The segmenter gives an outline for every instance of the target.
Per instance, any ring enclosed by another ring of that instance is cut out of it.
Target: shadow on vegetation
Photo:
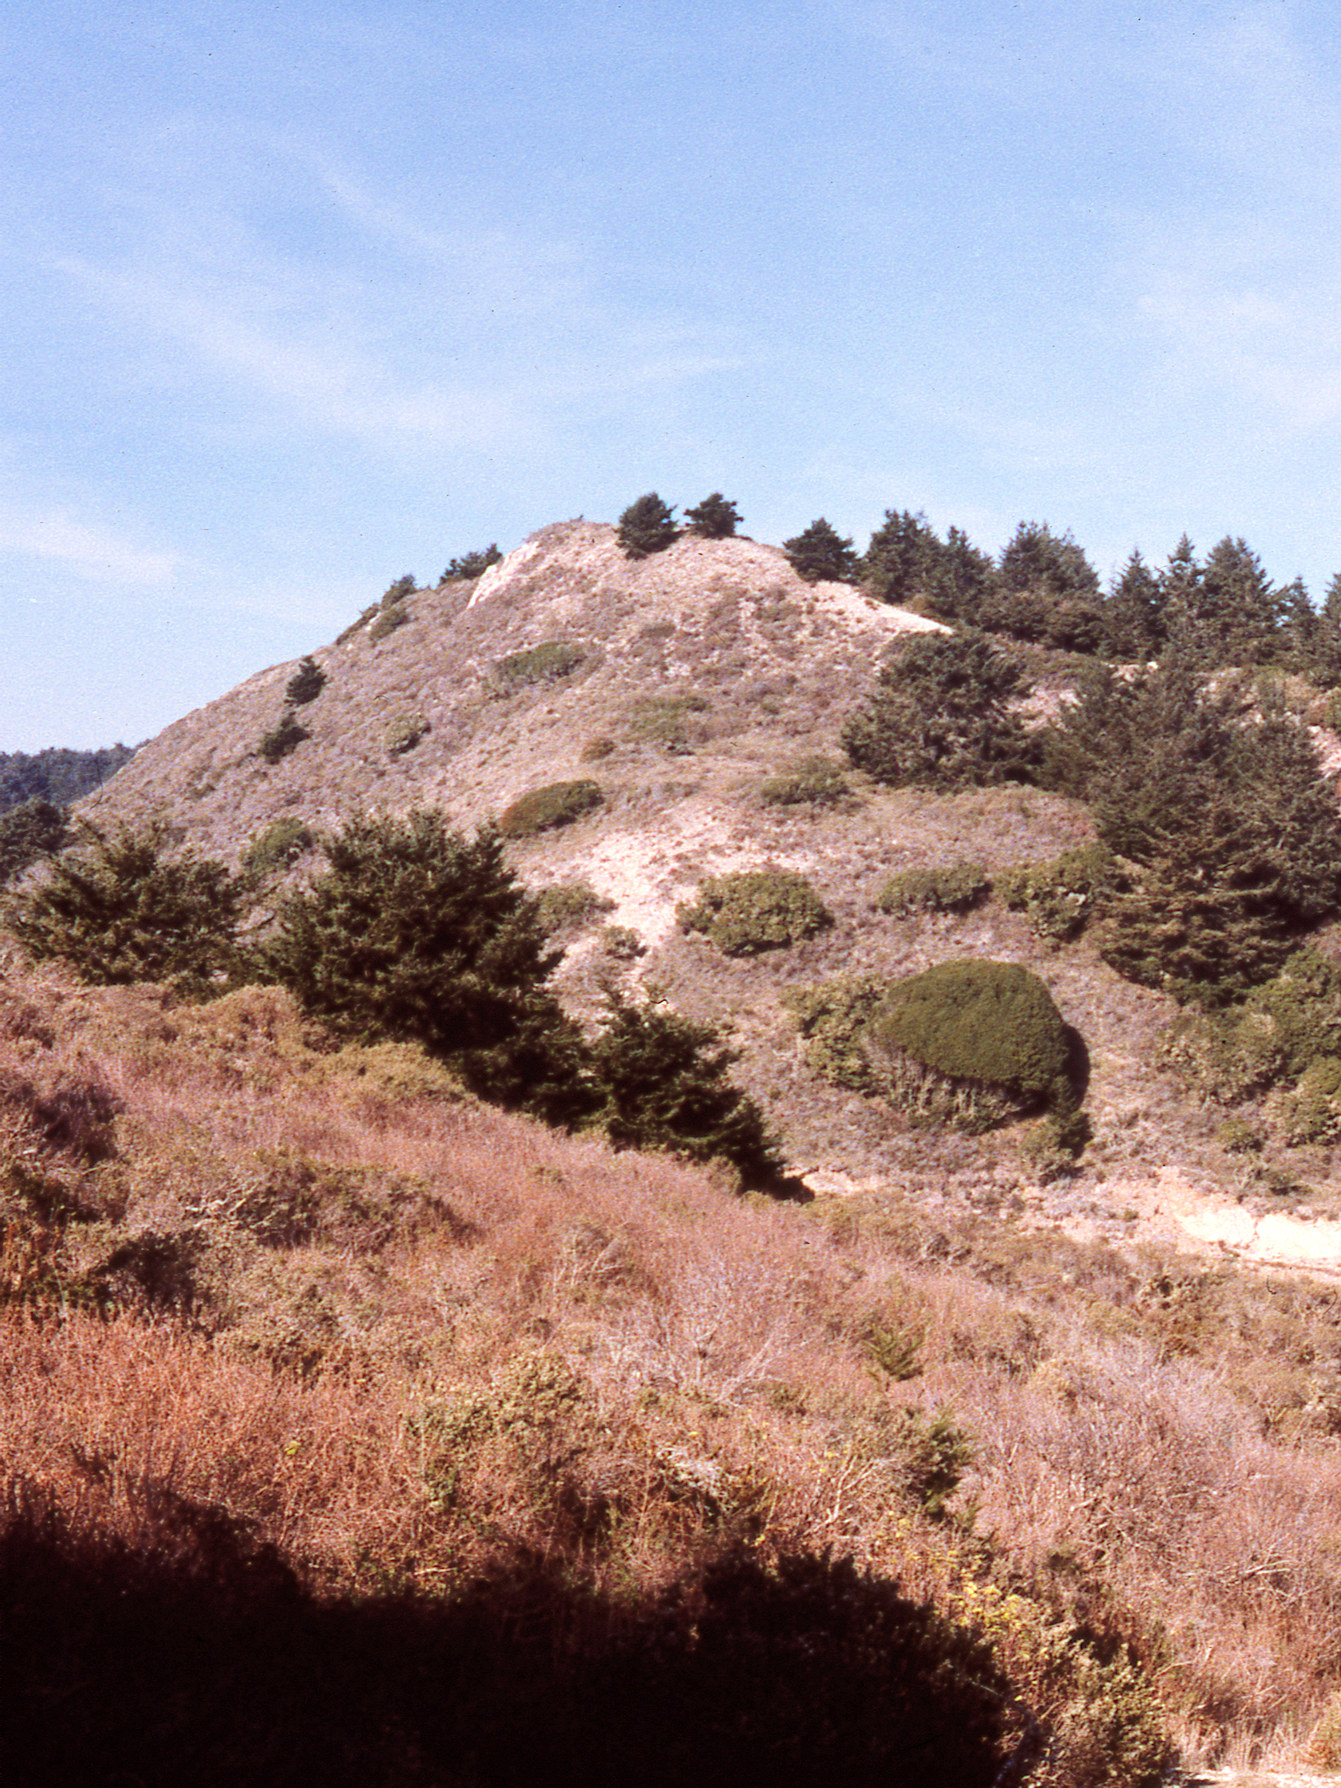
[[[1091,1061],[1089,1049],[1082,1035],[1074,1026],[1066,1025],[1065,1032],[1068,1054],[1066,1075],[1077,1105],[1083,1104],[1088,1092],[1091,1073]]]
[[[10,1788],[50,1784],[299,1785],[529,1785],[566,1777],[584,1784],[890,1784],[987,1788],[999,1766],[1006,1689],[982,1647],[847,1562],[800,1555],[768,1568],[740,1551],[717,1559],[652,1600],[622,1605],[572,1584],[554,1567],[522,1560],[446,1602],[408,1595],[319,1600],[273,1549],[252,1542],[229,1515],[149,1492],[141,1498],[154,1538],[143,1550],[100,1532],[72,1532],[39,1496],[12,1490],[0,1547],[0,1776]]]

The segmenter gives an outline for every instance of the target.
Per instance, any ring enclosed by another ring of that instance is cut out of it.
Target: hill
[[[626,558],[609,527],[577,520],[544,529],[478,578],[413,592],[372,612],[312,659],[325,681],[297,707],[285,699],[296,665],[275,666],[163,731],[79,810],[99,824],[163,819],[205,850],[234,859],[281,821],[318,831],[361,807],[439,806],[464,827],[496,817],[529,792],[564,783],[594,784],[602,799],[573,823],[516,838],[510,856],[532,888],[567,890],[563,992],[575,1012],[590,1015],[606,980],[654,984],[692,1018],[733,1025],[741,1078],[782,1132],[791,1165],[817,1193],[904,1191],[927,1204],[1010,1211],[1017,1221],[1061,1223],[1077,1235],[1156,1240],[1341,1271],[1341,1188],[1327,1147],[1297,1147],[1246,1156],[1224,1146],[1223,1115],[1157,1066],[1174,1004],[1117,976],[1084,940],[1058,948],[996,898],[966,914],[891,915],[876,904],[892,872],[970,860],[993,874],[1094,840],[1082,803],[1018,785],[941,795],[885,788],[848,769],[844,800],[771,805],[764,794],[779,770],[818,756],[840,766],[842,724],[870,689],[881,654],[893,641],[939,624],[869,599],[849,584],[803,583],[780,550],[747,540],[686,538],[643,561]],[[910,974],[956,954],[1016,962],[1040,974],[1089,1050],[1087,1108],[1095,1134],[1077,1173],[1041,1175],[1021,1126],[978,1138],[909,1129],[879,1103],[825,1083],[805,1062],[787,995],[838,976]],[[788,950],[733,959],[677,925],[676,913],[708,877],[768,865],[807,876],[836,923]],[[1041,656],[1033,712],[1055,711],[1075,677],[1056,656]],[[259,749],[287,713],[303,734],[273,763]]]

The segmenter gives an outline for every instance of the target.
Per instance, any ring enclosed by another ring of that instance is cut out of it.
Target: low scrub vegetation
[[[432,731],[431,724],[423,714],[418,712],[402,712],[394,716],[387,724],[384,735],[384,744],[388,754],[394,757],[402,756],[415,748]]]
[[[901,871],[889,879],[879,893],[876,905],[897,918],[922,913],[965,913],[982,903],[993,890],[993,880],[983,866],[972,862],[962,861],[950,865]]]
[[[505,809],[498,822],[500,832],[507,838],[516,839],[570,825],[587,816],[604,804],[604,794],[599,783],[588,779],[576,779],[545,785],[521,795]]]
[[[1045,863],[1018,866],[998,873],[994,881],[997,894],[1007,908],[1023,912],[1039,937],[1056,946],[1073,940],[1083,932],[1092,920],[1101,915],[1114,895],[1129,885],[1118,858],[1105,845],[1099,844],[1074,848]]]
[[[807,880],[796,872],[772,868],[708,878],[700,887],[695,901],[681,905],[676,914],[683,929],[702,932],[725,955],[750,955],[790,946],[831,927],[833,918]]]
[[[760,789],[760,798],[766,806],[784,807],[806,805],[820,807],[830,807],[848,800],[850,787],[844,766],[839,761],[824,756],[812,755],[799,760],[764,781]]]
[[[789,992],[784,999],[798,1021],[810,1068],[835,1085],[888,1101],[915,1123],[980,1131],[1044,1108],[1057,1120],[1039,1139],[1072,1157],[1084,1141],[1084,1126],[1071,1121],[1078,1102],[1073,1079],[1077,1045],[1042,980],[1017,965],[968,958],[949,961],[923,973],[893,981],[880,976],[852,976]]]
[[[733,1732],[785,1776],[918,1779],[909,1734],[930,1745],[927,1781],[1017,1779],[1058,1788],[1156,1788],[1174,1730],[1194,1759],[1324,1729],[1341,1624],[1331,1444],[1321,1426],[1267,1427],[1243,1397],[1309,1358],[1338,1322],[1333,1291],[1250,1282],[1168,1257],[1142,1262],[985,1222],[943,1234],[920,1212],[850,1203],[837,1212],[736,1201],[685,1168],[551,1135],[528,1123],[346,1069],[278,989],[192,1007],[140,988],[86,993],[77,1013],[58,974],[10,967],[0,990],[0,1070],[29,1084],[0,1105],[4,1154],[29,1166],[4,1195],[0,1303],[7,1367],[0,1423],[7,1478],[0,1576],[23,1621],[6,1656],[6,1744],[77,1658],[72,1716],[32,1738],[78,1775],[90,1748],[143,1775],[167,1743],[206,1757],[316,1758],[330,1779],[414,1780],[396,1746],[466,1745],[501,1781],[531,1740],[618,1776],[654,1721],[674,1750],[647,1768],[744,1767]],[[214,1683],[246,1684],[241,1710],[217,1725]],[[772,1698],[779,1681],[816,1687],[793,1714]],[[103,1284],[102,1314],[79,1314],[75,1285]]]
[[[511,693],[529,686],[562,679],[577,669],[585,662],[586,654],[581,647],[569,641],[548,641],[504,657],[494,665],[492,676],[495,684],[502,693]]]

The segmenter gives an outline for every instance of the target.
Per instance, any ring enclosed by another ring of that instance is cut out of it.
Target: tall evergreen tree
[[[849,582],[857,576],[858,561],[851,538],[842,538],[825,518],[820,517],[809,525],[801,534],[783,542],[783,549],[796,572],[807,582],[828,581]]]
[[[561,1011],[547,983],[562,953],[551,950],[536,904],[505,864],[500,837],[487,829],[470,840],[450,830],[438,812],[420,808],[402,816],[357,816],[323,846],[326,871],[282,902],[267,950],[269,970],[308,1010],[345,1035],[366,1043],[384,1039],[417,1041],[459,1073],[473,1090],[496,1103],[525,1108],[550,1121],[569,1121],[589,1115],[595,1104],[579,1033]]]
[[[1300,937],[1341,903],[1341,815],[1304,729],[1279,708],[1264,707],[1234,679],[1207,688],[1205,677],[1185,661],[1168,655],[1158,668],[1127,679],[1107,671],[1086,688],[1041,741],[1050,782],[1087,800],[1101,840],[1140,870],[1129,888],[1114,895],[1097,937],[1104,958],[1129,977],[1210,1004],[1226,1002],[1274,974]]]
[[[1022,721],[1010,704],[1025,688],[1021,665],[986,636],[965,630],[952,633],[918,634],[887,660],[868,702],[849,719],[842,738],[852,762],[879,781],[895,786],[923,786],[945,791],[1012,780],[1030,780],[1032,753]]]
[[[1069,531],[1057,536],[1046,523],[1022,522],[1001,554],[997,570],[998,589],[983,609],[982,624],[991,630],[1005,632],[1023,640],[1086,653],[1096,652],[1102,643],[1103,629],[1098,576]]]
[[[617,539],[626,556],[632,559],[640,559],[666,549],[678,538],[673,506],[667,505],[656,492],[650,492],[633,501],[620,516],[617,528]]]
[[[1002,586],[1011,591],[1034,591],[1060,599],[1092,597],[1098,594],[1099,579],[1083,550],[1068,530],[1062,535],[1055,534],[1047,524],[1022,521],[1000,555],[999,570]]]
[[[966,533],[952,525],[929,572],[921,607],[934,618],[946,621],[958,621],[972,627],[982,626],[985,609],[997,587],[997,571],[992,557],[973,545]]]
[[[1158,657],[1167,640],[1163,593],[1158,579],[1146,564],[1139,550],[1133,550],[1121,573],[1114,583],[1103,609],[1105,657],[1121,662],[1146,661]]]
[[[713,492],[699,504],[686,510],[685,517],[690,532],[704,538],[716,539],[733,537],[742,518],[735,503],[726,499],[721,492]]]
[[[1276,657],[1280,619],[1280,599],[1257,557],[1242,538],[1225,537],[1214,547],[1202,570],[1197,598],[1189,610],[1190,636],[1187,644],[1201,662],[1210,666],[1265,664]]]
[[[882,600],[896,606],[912,607],[923,594],[944,549],[923,514],[886,510],[882,524],[873,534],[867,550],[860,563],[860,570],[865,586]]]

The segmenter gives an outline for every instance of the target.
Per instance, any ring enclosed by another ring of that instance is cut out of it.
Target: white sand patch
[[[1245,1263],[1281,1269],[1341,1273],[1341,1221],[1289,1213],[1256,1211],[1225,1193],[1210,1192],[1190,1184],[1176,1165],[1162,1169],[1154,1179],[1141,1181],[1111,1180],[1104,1191],[1114,1210],[1125,1205],[1139,1212],[1141,1234],[1205,1254],[1230,1255]]]
[[[675,929],[677,904],[691,897],[704,876],[762,867],[767,863],[803,871],[814,866],[809,854],[766,853],[757,846],[738,843],[735,816],[695,801],[665,814],[659,826],[609,835],[571,859],[571,875],[589,882],[604,897],[616,903],[608,922],[630,927],[651,947],[663,942]]]
[[[905,609],[881,603],[865,595],[853,585],[821,581],[809,587],[819,612],[834,619],[841,620],[863,632],[876,628],[885,630],[892,634],[902,632],[936,632],[947,633],[953,630],[943,624]]]

